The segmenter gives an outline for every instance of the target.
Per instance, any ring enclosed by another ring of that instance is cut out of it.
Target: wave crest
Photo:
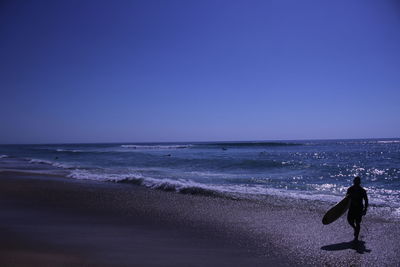
[[[50,165],[58,168],[69,169],[73,168],[72,166],[65,164],[57,162],[49,161],[50,160],[35,159],[31,159],[30,158],[29,163],[34,164],[41,164]]]
[[[62,149],[56,149],[57,152],[64,152],[69,153],[67,152],[75,153],[79,153],[84,152],[86,151],[80,150],[76,150]]]
[[[76,169],[69,174],[68,177],[78,179],[83,179],[92,180],[113,182],[127,184],[132,184],[137,185],[144,186],[148,188],[171,192],[176,192],[184,194],[199,195],[215,197],[223,197],[225,198],[230,197],[228,193],[234,193],[227,190],[221,190],[215,186],[202,184],[189,180],[179,179],[181,180],[175,180],[166,178],[162,179],[158,179],[149,177],[145,177],[138,173],[133,172],[129,174],[118,174],[112,173],[108,174],[104,173],[94,173],[86,170],[82,170]]]
[[[220,142],[218,143],[211,143],[203,144],[207,146],[227,147],[268,147],[287,146],[298,146],[303,145],[299,143],[281,142]]]
[[[380,140],[382,141],[377,141],[377,143],[382,144],[389,144],[400,143],[400,140]]]
[[[121,145],[122,148],[139,149],[180,149],[189,148],[193,146],[189,144],[187,145]]]

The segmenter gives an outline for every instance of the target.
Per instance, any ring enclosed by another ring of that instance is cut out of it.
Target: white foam
[[[385,144],[400,143],[400,140],[380,140],[382,141],[377,141],[377,143]]]
[[[5,158],[9,157],[7,156],[9,155],[0,155],[0,159]]]
[[[241,175],[234,174],[230,174],[218,172],[204,171],[188,171],[183,173],[192,176],[198,176],[204,178],[216,178],[214,177],[223,178],[233,178],[238,177]]]
[[[370,171],[372,174],[379,175],[383,175],[385,172],[385,170],[381,170],[374,168],[376,169],[372,168],[374,169],[370,169]]]
[[[56,149],[57,152],[75,152],[73,153],[84,152],[81,150],[75,150],[61,149]]]
[[[341,193],[339,194],[346,192],[346,191],[348,187],[343,186],[336,184],[328,183],[324,183],[326,184],[311,184],[310,186],[314,189],[321,192],[325,191],[328,192]]]
[[[73,168],[73,167],[67,164],[56,162],[51,161],[47,160],[37,159],[31,159],[29,162],[29,163],[34,164],[44,164],[53,166],[59,168],[68,169]]]
[[[187,145],[121,145],[122,148],[141,149],[178,149],[189,148],[193,146],[189,144]]]
[[[160,178],[147,177],[137,172],[125,173],[126,174],[116,173],[104,173],[101,171],[92,171],[77,169],[70,172],[68,177],[76,179],[81,179],[101,181],[120,182],[122,181],[136,183],[154,189],[161,189],[171,191],[181,192],[187,189],[197,188],[222,193],[248,195],[258,196],[263,195],[269,195],[294,198],[298,199],[317,200],[322,200],[330,202],[338,202],[343,196],[329,195],[323,194],[316,192],[300,191],[284,189],[269,188],[264,185],[234,185],[206,184],[200,183],[187,179],[178,179],[176,180],[167,178],[159,179]]]
[[[139,179],[141,178],[141,174],[134,172],[126,174],[112,173],[105,173],[101,170],[99,171],[95,171],[95,170],[91,171],[80,169],[76,169],[71,171],[68,177],[76,179],[92,180],[99,181],[111,181],[116,182],[127,179],[128,178],[134,178]]]

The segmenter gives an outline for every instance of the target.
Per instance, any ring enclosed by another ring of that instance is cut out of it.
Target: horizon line
[[[270,142],[293,141],[323,141],[346,140],[364,140],[387,139],[400,139],[400,137],[364,137],[360,138],[315,138],[293,139],[274,139],[252,140],[219,140],[197,141],[141,141],[137,142],[133,141],[113,141],[109,142],[105,141],[99,142],[61,142],[39,143],[41,142],[35,143],[0,143],[0,145],[60,145],[81,144],[119,144],[126,143],[139,144],[156,143],[161,144],[166,143],[164,144],[171,143],[200,143],[235,142],[239,143],[250,142]]]

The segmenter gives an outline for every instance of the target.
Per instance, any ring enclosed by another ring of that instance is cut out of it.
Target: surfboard
[[[327,211],[322,220],[322,223],[325,225],[329,224],[333,222],[343,215],[347,210],[349,208],[350,202],[350,198],[351,197],[347,196],[339,202],[337,204]]]

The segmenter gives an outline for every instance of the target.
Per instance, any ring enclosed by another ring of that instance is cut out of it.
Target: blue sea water
[[[376,206],[388,207],[400,214],[400,139],[362,139],[358,140],[336,140],[294,141],[225,142],[151,143],[67,144],[35,145],[0,145],[0,171],[12,170],[17,171],[56,174],[75,179],[87,179],[101,181],[138,184],[152,188],[185,193],[214,194],[229,194],[238,197],[261,197],[267,195],[279,195],[288,197],[336,201],[345,194],[355,175],[362,176],[362,185],[366,188],[372,203]]]

